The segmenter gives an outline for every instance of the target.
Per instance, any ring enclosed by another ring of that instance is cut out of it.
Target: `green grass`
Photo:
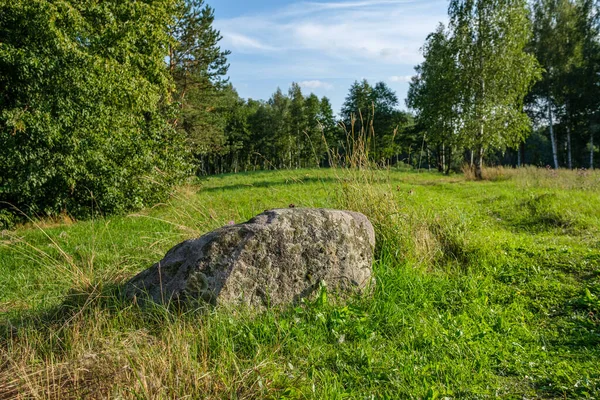
[[[376,398],[600,398],[600,174],[527,169],[493,171],[493,181],[471,182],[463,177],[411,172],[318,170],[267,172],[211,177],[177,190],[171,202],[134,215],[74,223],[42,222],[1,234],[0,259],[0,398],[263,398],[365,399]],[[351,299],[346,306],[331,304],[324,292],[313,302],[254,315],[241,311],[218,310],[207,314],[189,313],[177,316],[159,307],[141,310],[135,305],[120,303],[115,295],[123,281],[160,259],[172,245],[234,221],[240,223],[267,209],[291,205],[299,207],[329,207],[354,209],[368,215],[376,227],[378,243],[374,267],[377,283],[373,296]]]

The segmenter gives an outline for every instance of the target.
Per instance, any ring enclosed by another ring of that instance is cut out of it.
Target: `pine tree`
[[[336,158],[341,151],[345,142],[345,135],[343,131],[340,127],[335,117],[331,103],[327,97],[323,97],[320,102],[319,109],[319,115],[318,117],[326,145],[326,154],[324,154],[322,163],[326,166],[330,166],[332,161],[330,157]]]
[[[290,128],[290,98],[284,95],[279,87],[272,96],[267,103],[271,109],[272,121],[270,137],[273,142],[271,157],[272,163],[280,168],[293,168],[294,155],[296,150],[294,146],[294,138]]]
[[[320,165],[322,158],[326,152],[325,143],[323,140],[321,126],[319,120],[320,106],[321,106],[319,98],[315,94],[311,93],[305,100],[305,104],[306,128],[304,134],[305,146],[303,146],[304,152],[302,155],[304,166],[312,167]]]
[[[226,142],[223,116],[218,113],[219,104],[224,101],[222,97],[228,95],[224,91],[228,82],[226,76],[229,66],[226,59],[230,52],[220,48],[219,43],[222,37],[219,31],[214,28],[214,10],[202,0],[179,0],[174,21],[170,28],[172,41],[169,48],[168,67],[175,84],[174,100],[179,103],[181,112],[175,123],[176,127],[185,133],[193,153],[201,164],[211,154],[222,154],[226,149]]]
[[[341,110],[342,120],[350,136],[347,146],[347,151],[352,151],[352,145],[359,135],[363,135],[364,141],[371,159],[380,162],[384,161],[385,155],[393,151],[390,146],[396,126],[398,100],[396,94],[383,82],[378,82],[373,88],[366,79],[360,82],[356,81],[351,87]]]

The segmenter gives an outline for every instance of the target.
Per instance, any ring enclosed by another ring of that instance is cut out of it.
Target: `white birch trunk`
[[[567,124],[567,143],[568,163],[568,168],[572,170],[573,169],[572,160],[572,156],[571,137],[571,129],[568,123]]]
[[[444,172],[446,167],[446,158],[445,149],[445,145],[443,142],[442,147],[442,172]]]
[[[556,139],[554,134],[553,123],[553,116],[550,101],[548,105],[549,126],[551,143],[552,147],[554,166],[555,170],[559,168],[558,161],[558,155]]]
[[[594,135],[592,131],[590,134],[590,169],[594,170]]]

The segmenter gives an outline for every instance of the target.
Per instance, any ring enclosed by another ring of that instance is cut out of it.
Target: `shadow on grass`
[[[9,342],[19,342],[27,339],[28,334],[35,332],[37,336],[47,338],[52,351],[60,352],[63,347],[65,332],[80,324],[84,324],[88,321],[94,321],[100,315],[107,320],[116,319],[126,321],[122,326],[129,328],[142,328],[152,332],[159,332],[169,322],[173,322],[184,313],[206,314],[207,307],[199,307],[195,309],[172,306],[168,307],[145,301],[143,305],[133,301],[127,301],[123,295],[124,281],[110,281],[79,288],[71,289],[64,297],[61,303],[55,306],[36,310],[19,312],[0,319],[0,349],[4,348]]]
[[[333,177],[324,177],[320,178],[314,177],[310,177],[294,178],[290,177],[290,178],[278,180],[264,180],[246,184],[242,183],[220,186],[203,187],[200,191],[207,193],[241,190],[245,190],[249,188],[267,188],[301,184],[322,183],[324,184],[329,183],[339,183],[340,179]]]
[[[64,297],[62,302],[56,306],[17,313],[9,317],[0,319],[0,398],[38,398],[39,393],[44,393],[39,398],[111,398],[110,382],[127,380],[129,370],[115,367],[116,359],[102,349],[103,343],[132,331],[157,335],[177,320],[178,314],[156,305],[144,307],[123,300],[122,291],[123,281],[113,281],[70,290]],[[108,358],[97,356],[104,353]]]
[[[553,193],[542,193],[522,198],[513,203],[504,195],[477,201],[490,210],[491,216],[495,217],[499,224],[509,231],[517,233],[528,233],[533,234],[551,232],[560,235],[575,235],[583,233],[591,228],[583,216],[577,214],[562,204],[564,200]]]

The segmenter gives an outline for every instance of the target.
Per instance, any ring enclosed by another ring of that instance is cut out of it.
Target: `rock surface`
[[[141,302],[148,297],[155,302],[163,304],[181,304],[200,300],[215,305],[245,305],[256,308],[292,303],[310,295],[323,283],[332,291],[341,295],[362,291],[370,283],[375,237],[372,225],[364,215],[355,212],[323,209],[290,208],[270,210],[245,223],[221,228],[197,238],[183,242],[171,249],[162,260],[133,278],[125,286],[125,296],[130,299],[138,298]]]

